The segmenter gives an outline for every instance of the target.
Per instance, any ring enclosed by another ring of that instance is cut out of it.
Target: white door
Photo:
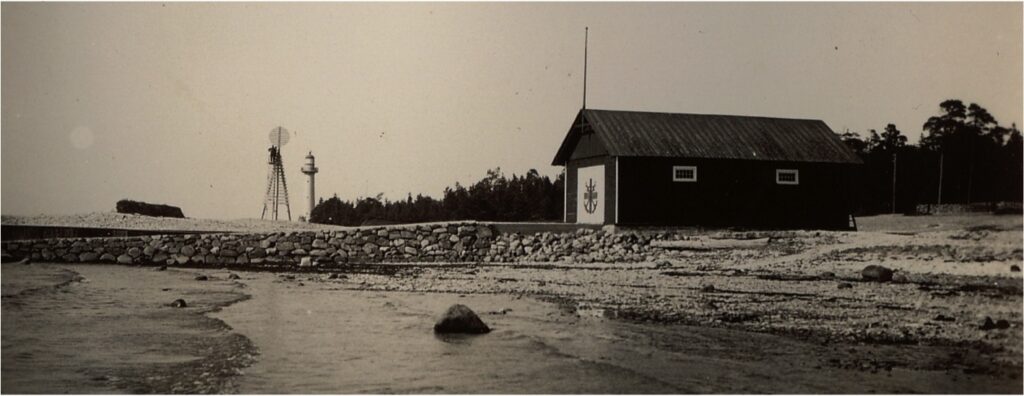
[[[591,224],[603,224],[605,211],[604,206],[604,202],[606,197],[604,189],[605,183],[605,170],[603,165],[598,165],[587,167],[579,168],[577,172],[577,206],[576,210],[578,223]]]

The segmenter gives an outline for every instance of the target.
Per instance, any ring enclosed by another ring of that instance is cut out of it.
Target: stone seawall
[[[498,234],[491,225],[472,222],[378,227],[353,230],[309,231],[256,233],[187,234],[92,238],[57,238],[3,242],[4,253],[17,257],[30,257],[33,261],[165,265],[236,265],[299,266],[343,265],[347,263],[415,262],[600,262],[604,261],[627,262],[653,261],[665,250],[649,245],[652,240],[687,238],[677,234],[632,232],[614,233],[585,229],[564,233],[545,232],[528,234],[510,233]]]

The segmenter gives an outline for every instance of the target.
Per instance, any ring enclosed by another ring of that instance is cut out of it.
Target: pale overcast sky
[[[439,197],[445,186],[479,180],[489,167],[520,175],[532,167],[552,177],[561,169],[548,165],[581,104],[584,26],[590,26],[588,108],[746,115],[823,119],[834,131],[880,129],[893,122],[916,143],[924,120],[938,112],[938,102],[951,97],[982,104],[1004,125],[1022,120],[1022,3],[846,3],[842,4],[698,3],[386,3],[218,3],[2,3],[2,214],[62,214],[112,210],[117,199],[128,198],[180,206],[189,217],[222,218],[259,217],[266,180],[267,133],[278,124],[297,133],[283,152],[293,213],[302,213],[305,181],[299,171],[305,151],[313,150],[319,166],[318,195],[350,199],[382,192],[392,200],[419,193]]]

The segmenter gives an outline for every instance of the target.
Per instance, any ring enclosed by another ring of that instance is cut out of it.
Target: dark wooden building
[[[759,117],[596,110],[585,109],[578,114],[552,163],[566,167],[566,188],[564,220],[569,223],[678,226],[738,226],[762,228],[847,228],[849,224],[852,173],[861,162],[838,138],[823,121]]]

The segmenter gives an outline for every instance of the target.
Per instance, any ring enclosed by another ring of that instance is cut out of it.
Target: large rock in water
[[[449,308],[435,325],[434,328],[435,333],[458,333],[481,334],[490,332],[490,328],[469,308],[461,304],[456,304]]]
[[[882,282],[888,282],[892,280],[894,272],[890,269],[877,265],[869,265],[862,270],[862,278],[867,281]]]

